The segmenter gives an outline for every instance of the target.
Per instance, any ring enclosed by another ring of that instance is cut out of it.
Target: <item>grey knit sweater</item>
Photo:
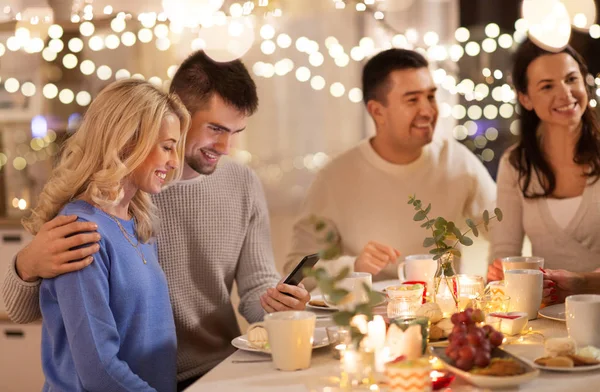
[[[167,277],[176,326],[178,342],[178,381],[194,377],[211,369],[235,350],[229,342],[240,333],[230,298],[233,282],[237,282],[240,299],[239,312],[250,322],[260,321],[265,316],[258,298],[269,287],[274,287],[280,279],[274,264],[271,244],[268,212],[261,184],[255,174],[248,168],[230,161],[223,161],[213,174],[175,184],[153,198],[159,209],[161,225],[158,241],[159,261]],[[33,322],[40,317],[38,301],[40,282],[28,283],[20,280],[12,265],[4,280],[3,295],[9,316],[17,323]]]

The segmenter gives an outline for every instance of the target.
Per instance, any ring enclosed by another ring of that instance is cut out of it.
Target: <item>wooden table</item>
[[[340,389],[331,388],[334,384],[334,377],[339,374],[339,361],[334,359],[330,347],[314,349],[310,368],[301,371],[287,372],[276,370],[272,362],[248,363],[232,363],[241,360],[270,359],[269,355],[238,350],[186,390],[186,392],[215,391],[220,392],[273,392],[277,391],[296,392],[333,392]],[[515,388],[501,390],[508,391],[543,392],[596,392],[600,391],[600,370],[585,372],[562,373],[541,371],[539,378]],[[540,318],[529,322],[529,326],[538,334],[531,333],[523,337],[522,342],[516,340],[504,345],[504,349],[512,353],[531,360],[543,355],[543,339],[547,338],[567,336],[566,325],[562,322]],[[483,391],[483,389],[476,388],[457,378],[446,391]],[[330,319],[318,318],[317,328],[333,324]],[[319,312],[320,317],[324,314]]]

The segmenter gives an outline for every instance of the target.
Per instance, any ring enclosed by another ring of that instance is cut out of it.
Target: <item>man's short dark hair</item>
[[[429,66],[428,61],[419,53],[411,50],[401,49],[391,49],[380,52],[370,59],[363,68],[362,79],[363,98],[365,105],[372,99],[387,105],[387,96],[391,88],[389,76],[393,71],[408,69],[412,69],[425,68]]]
[[[170,86],[170,91],[176,93],[181,99],[191,115],[208,104],[214,93],[219,96],[228,104],[249,116],[253,114],[258,108],[258,98],[255,84],[241,60],[220,63],[213,60],[202,51],[197,51],[189,56],[180,66],[174,76]]]

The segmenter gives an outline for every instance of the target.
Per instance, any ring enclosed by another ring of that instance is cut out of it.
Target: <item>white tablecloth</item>
[[[186,390],[186,392],[215,391],[220,392],[273,392],[277,391],[296,392],[333,392],[337,390],[325,388],[332,385],[332,377],[339,375],[339,361],[334,359],[330,348],[326,347],[314,350],[310,368],[301,371],[287,372],[276,370],[272,362],[248,363],[233,363],[232,361],[240,360],[269,359],[269,355],[238,350]],[[564,373],[541,371],[538,378],[517,388],[503,389],[503,391],[560,392],[600,392],[600,370],[586,372]],[[523,343],[515,342],[511,344],[505,344],[503,348],[512,353],[531,360],[543,355],[543,337],[547,338],[567,336],[565,323],[546,319],[531,320],[529,325],[535,331],[541,333],[544,337],[531,334],[525,337]],[[468,384],[458,378],[451,384],[451,391],[484,391]],[[331,320],[319,318],[316,327],[331,325]],[[324,312],[318,312],[320,317]]]

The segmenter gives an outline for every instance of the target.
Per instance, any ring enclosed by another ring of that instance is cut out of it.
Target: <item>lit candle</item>
[[[470,275],[458,274],[459,284],[459,310],[463,310],[468,307],[474,307],[473,299],[477,298],[479,296],[483,295],[484,291],[484,282],[483,277],[474,275]]]
[[[358,369],[358,357],[357,352],[350,348],[346,348],[341,351],[341,355],[342,367],[343,372],[350,374],[356,373]]]
[[[375,315],[373,321],[370,321],[367,326],[368,333],[367,334],[367,345],[373,350],[375,357],[375,370],[378,372],[384,372],[384,365],[388,355],[382,352],[385,346],[386,334],[386,325],[383,317],[379,315]]]

